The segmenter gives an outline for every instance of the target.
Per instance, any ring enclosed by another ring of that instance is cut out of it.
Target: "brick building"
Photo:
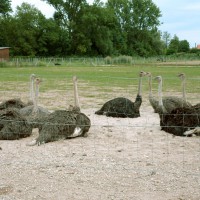
[[[11,48],[7,47],[0,47],[0,61],[10,60],[9,59],[9,49]]]

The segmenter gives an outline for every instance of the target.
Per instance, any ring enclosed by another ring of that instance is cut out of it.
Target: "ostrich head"
[[[140,71],[139,76],[142,77],[146,76],[147,73],[143,71]]]
[[[177,75],[182,81],[185,79],[185,74],[183,73],[181,73]]]
[[[76,82],[77,80],[77,76],[73,76],[73,82]]]
[[[152,76],[151,72],[146,72],[146,76],[151,77]]]
[[[158,83],[162,82],[162,77],[161,76],[157,76],[153,79],[159,82]]]
[[[31,74],[30,76],[30,80],[34,80],[36,77],[36,75],[35,74]]]
[[[35,79],[36,86],[40,86],[39,85],[42,81],[42,79],[38,78]]]

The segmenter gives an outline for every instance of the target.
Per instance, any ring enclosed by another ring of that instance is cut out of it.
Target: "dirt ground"
[[[104,116],[98,116],[93,113],[106,101],[94,94],[96,98],[88,96],[81,99],[82,111],[90,117],[92,125],[88,133],[88,137],[82,138],[82,137],[66,140],[62,140],[44,144],[40,146],[27,146],[25,145],[38,136],[38,130],[34,129],[31,137],[15,141],[0,141],[0,200],[111,200],[200,200],[200,137],[194,137],[186,138],[173,136],[160,130],[158,114],[154,113],[148,101],[147,95],[143,97],[143,102],[141,108],[141,117],[133,119],[111,118]],[[51,110],[63,108],[68,104],[62,93],[52,91],[52,93],[41,94],[41,99],[39,104],[47,107]],[[10,98],[16,94],[5,91],[1,96],[3,99]],[[72,101],[72,94],[67,98]],[[56,97],[57,101],[51,101]]]

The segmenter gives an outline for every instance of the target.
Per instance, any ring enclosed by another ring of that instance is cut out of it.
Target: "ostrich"
[[[28,106],[21,109],[20,110],[20,114],[21,114],[29,121],[33,128],[38,128],[39,125],[40,127],[40,123],[41,119],[45,117],[51,113],[46,109],[42,107],[38,106],[38,102],[39,88],[39,84],[42,82],[41,79],[37,78],[35,80],[35,95],[34,97],[32,93],[31,94],[30,98],[31,97],[33,101],[33,105]],[[31,85],[32,89],[34,88],[33,85]]]
[[[183,98],[181,98],[174,96],[166,96],[162,97],[163,104],[167,112],[170,112],[174,109],[178,107],[191,107],[191,105],[190,103],[186,101],[185,94],[185,81],[182,80],[183,96]],[[150,72],[147,72],[146,74],[149,78],[149,101],[152,107],[153,108],[155,113],[158,113],[159,107],[159,100],[158,102],[157,98],[153,97],[152,92],[152,76]]]
[[[30,77],[30,98],[28,102],[29,103],[26,103],[22,102],[20,98],[16,98],[10,99],[5,101],[0,104],[0,110],[2,110],[8,108],[16,108],[21,109],[25,107],[33,104],[33,83],[36,76],[34,75],[36,74],[31,74]]]
[[[79,104],[77,86],[77,78],[73,77],[75,101],[75,106],[70,106],[70,110],[57,110],[47,116],[42,123],[42,125],[40,129],[39,130],[39,135],[37,139],[27,145],[32,146],[36,144],[40,145],[40,144],[54,141],[58,140],[62,138],[64,139],[77,137],[80,136],[86,136],[87,131],[88,132],[91,125],[90,119],[83,113],[81,113]]]
[[[140,112],[139,110],[142,103],[141,89],[142,85],[142,76],[143,78],[146,74],[145,72],[141,71],[139,74],[139,79],[138,92],[135,102],[133,102],[130,100],[126,98],[122,97],[115,98],[106,102],[101,108],[101,109],[95,112],[95,114],[100,115],[105,115],[108,117],[112,117],[131,118],[136,118],[140,116]]]
[[[0,140],[14,140],[27,137],[31,135],[32,131],[32,129],[27,120],[20,114],[18,109],[14,108],[7,108],[5,109],[0,111]]]
[[[198,103],[196,106],[188,107],[189,106],[183,107],[178,107],[169,112],[166,106],[168,105],[164,105],[162,98],[162,76],[158,76],[154,79],[158,80],[159,86],[158,88],[159,98],[158,112],[160,117],[160,122],[161,130],[163,130],[174,135],[181,136],[190,136],[193,134],[200,135],[200,129],[199,131],[200,121],[200,104],[198,107]]]

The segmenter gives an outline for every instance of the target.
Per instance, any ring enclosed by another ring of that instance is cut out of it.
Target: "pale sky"
[[[162,15],[162,16],[160,20],[163,24],[158,28],[162,31],[166,31],[171,34],[172,38],[175,34],[178,36],[179,40],[186,40],[190,43],[190,47],[195,47],[195,44],[200,44],[200,20],[199,22],[200,16],[200,0],[153,0],[154,3],[160,8]],[[40,0],[12,0],[12,8],[14,12],[17,5],[21,6],[22,2],[26,2],[33,5],[37,8],[47,17],[52,17],[54,11],[53,7],[50,6],[44,2]],[[92,3],[94,1],[92,0],[88,0],[88,2]],[[107,0],[101,0],[105,2]]]

